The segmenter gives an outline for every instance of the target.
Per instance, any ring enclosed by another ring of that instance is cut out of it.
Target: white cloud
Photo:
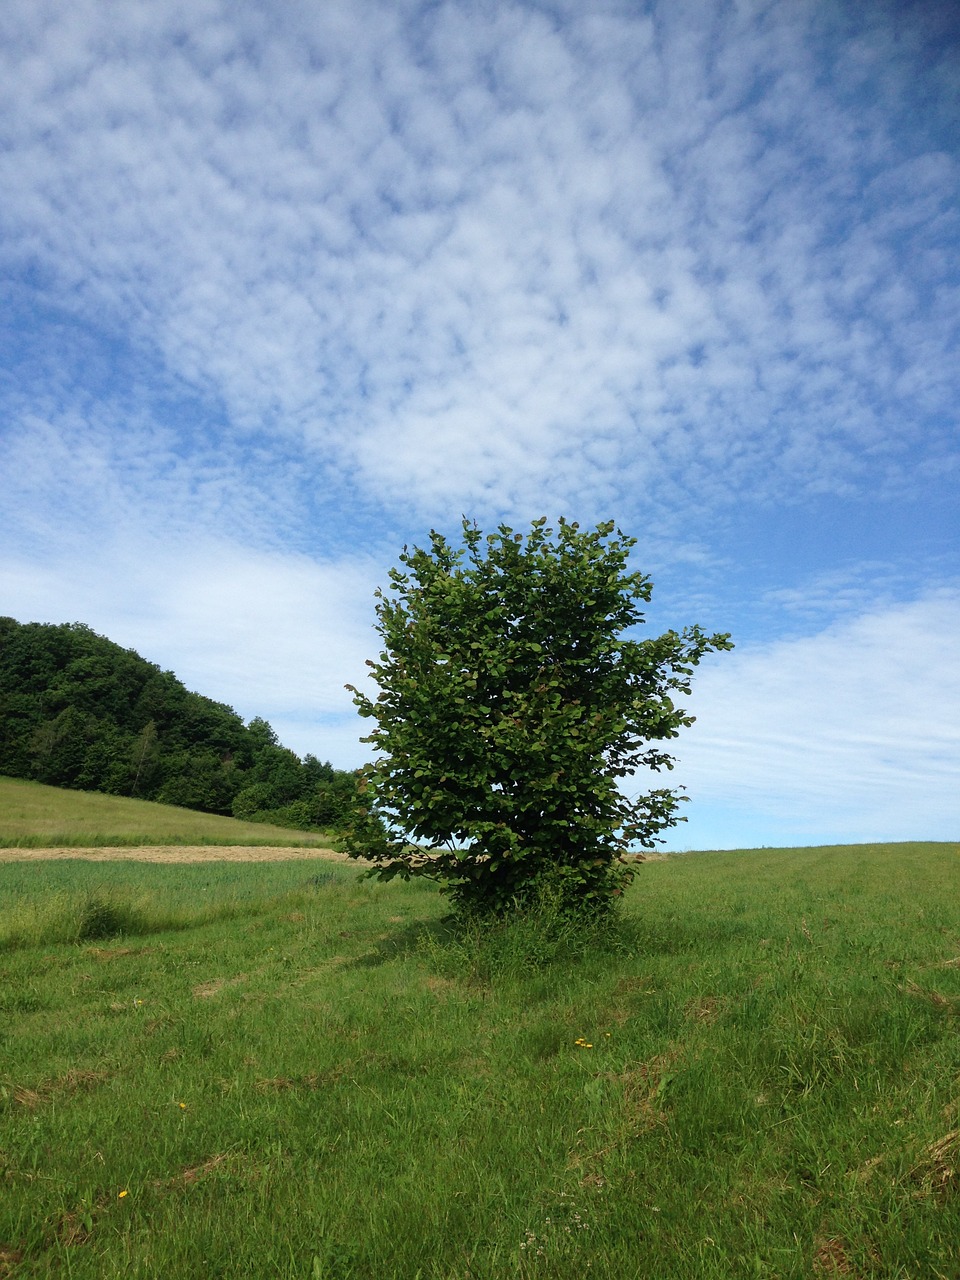
[[[955,272],[945,271],[944,237],[956,237],[957,162],[940,148],[912,154],[881,109],[901,102],[917,49],[865,15],[861,40],[835,41],[834,68],[817,52],[830,23],[818,5],[743,5],[725,15],[699,3],[553,19],[529,6],[322,5],[273,14],[253,4],[110,9],[80,0],[69,8],[10,5],[2,94],[8,135],[0,162],[7,268],[37,263],[52,297],[106,331],[125,331],[176,375],[222,399],[234,430],[307,440],[313,454],[350,468],[379,500],[413,507],[539,508],[579,501],[610,505],[623,490],[656,479],[668,490],[679,469],[702,501],[906,479],[895,453],[907,440],[918,453],[942,453],[959,386],[949,347],[960,310]],[[871,106],[850,95],[857,77],[874,92]],[[588,447],[600,435],[607,447],[599,460]]]
[[[364,660],[376,652],[373,594],[380,569],[363,556],[322,564],[295,555],[260,553],[215,540],[158,542],[157,537],[128,537],[121,543],[102,546],[94,557],[84,548],[71,556],[67,551],[40,571],[34,563],[9,558],[0,564],[1,611],[25,621],[81,622],[175,674],[191,689],[232,706],[247,720],[258,714],[270,719],[283,743],[300,752],[332,758],[340,767],[356,766],[369,756],[357,740],[365,730],[343,685],[361,683],[366,673]]]
[[[943,590],[909,604],[892,605],[842,621],[814,636],[747,648],[715,658],[698,673],[689,707],[698,720],[677,742],[680,764],[670,779],[690,788],[689,829],[680,828],[672,839],[673,847],[709,839],[709,823],[698,823],[697,811],[716,805],[741,814],[739,829],[726,842],[746,846],[788,839],[830,840],[960,839],[960,591]]]

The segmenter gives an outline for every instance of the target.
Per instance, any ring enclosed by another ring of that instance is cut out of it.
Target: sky
[[[677,769],[651,781],[687,787],[686,821],[667,835],[667,850],[960,838],[960,9],[950,0],[286,0],[282,6],[255,0],[5,0],[0,18],[0,613],[25,621],[85,623],[246,717],[266,716],[284,744],[347,769],[370,757],[345,683],[361,683],[378,646],[373,599],[403,547],[475,522],[612,521],[637,540],[634,565],[655,580],[646,633],[694,623],[731,633],[737,649],[703,661],[688,706],[698,720],[676,740]]]

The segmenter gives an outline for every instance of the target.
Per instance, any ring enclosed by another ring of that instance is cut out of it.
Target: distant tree
[[[75,786],[82,773],[87,750],[93,735],[94,721],[75,706],[67,705],[54,717],[39,724],[31,735],[31,753],[34,759],[36,780],[53,785]]]
[[[540,518],[524,537],[503,524],[488,538],[465,520],[462,547],[455,549],[437,532],[430,533],[430,549],[405,550],[390,576],[392,595],[377,594],[377,628],[384,647],[377,662],[368,662],[380,692],[374,699],[350,686],[361,715],[376,723],[367,739],[383,755],[365,769],[365,813],[354,823],[348,852],[373,860],[379,878],[423,876],[439,879],[462,913],[499,913],[530,900],[547,881],[556,885],[572,909],[602,912],[619,894],[630,873],[619,856],[631,847],[652,847],[660,832],[677,822],[677,792],[659,788],[629,800],[617,782],[639,769],[671,769],[674,760],[661,745],[693,720],[672,699],[689,692],[691,672],[707,651],[732,648],[727,634],[707,635],[697,626],[649,639],[627,638],[644,617],[637,604],[650,601],[651,580],[627,568],[633,541],[607,522],[588,532],[562,519],[555,533]]]
[[[321,762],[317,757],[308,753],[303,760],[304,773],[311,785],[333,781],[338,774],[330,762]]]
[[[259,782],[245,787],[234,796],[232,802],[232,816],[247,821],[254,820],[262,813],[277,807],[274,790],[269,783]]]
[[[233,791],[230,778],[223,761],[214,751],[195,751],[167,757],[164,762],[165,778],[155,797],[159,802],[215,813],[230,814]]]
[[[149,785],[156,768],[159,754],[157,729],[155,721],[151,719],[144,726],[136,738],[131,758],[131,764],[134,769],[134,776],[130,794],[136,795],[142,778],[145,790],[149,790]]]
[[[253,717],[247,725],[247,737],[255,751],[262,751],[267,748],[276,748],[280,746],[278,736],[267,720],[262,717]]]

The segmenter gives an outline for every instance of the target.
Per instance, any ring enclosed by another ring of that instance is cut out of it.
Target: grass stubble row
[[[306,1280],[473,1280],[500,1277],[903,1277],[960,1277],[960,848],[928,844],[682,855],[642,865],[618,925],[596,939],[547,929],[538,918],[486,932],[452,931],[440,896],[429,887],[365,882],[354,867],[319,863],[164,865],[70,861],[0,864],[0,1277],[297,1277]]]

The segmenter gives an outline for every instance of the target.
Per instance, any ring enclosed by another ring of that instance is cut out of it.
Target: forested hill
[[[232,708],[187,690],[178,677],[79,624],[48,625],[0,618],[0,774],[66,787],[142,798],[211,812],[283,823],[288,826],[333,828],[347,820],[356,795],[355,776],[308,756],[304,760],[280,745],[269,723],[259,718],[246,724]]]

